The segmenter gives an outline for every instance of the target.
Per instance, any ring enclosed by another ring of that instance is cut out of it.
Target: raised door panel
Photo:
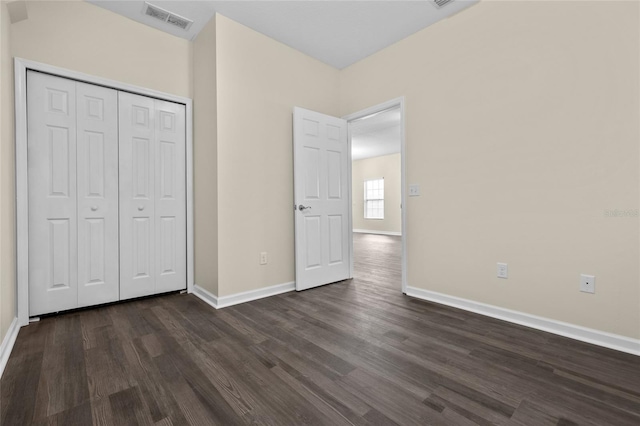
[[[304,249],[304,262],[303,266],[307,272],[312,269],[316,269],[321,267],[323,262],[321,238],[322,230],[322,218],[318,215],[306,215],[303,222],[306,245]]]
[[[155,294],[156,290],[155,256],[156,250],[155,225],[155,193],[156,177],[155,173],[156,137],[156,125],[155,100],[145,97],[119,91],[118,95],[119,111],[119,170],[120,244],[120,300]]]
[[[78,305],[82,307],[115,301],[119,299],[118,176],[118,92],[112,89],[78,82],[76,87],[77,123],[77,175],[78,253]]]
[[[310,146],[304,146],[304,161],[305,165],[304,178],[304,190],[303,199],[304,201],[315,200],[319,200],[321,197],[320,191],[321,185],[321,177],[320,173],[321,163],[321,152],[319,148]]]
[[[343,196],[343,186],[344,176],[342,176],[342,170],[343,160],[342,162],[343,153],[337,151],[327,150],[327,181],[328,179],[327,198],[330,200],[341,200]]]
[[[344,217],[340,214],[328,215],[328,245],[329,249],[328,264],[333,266],[345,262],[344,253],[345,255],[344,244],[344,238],[343,227]]]
[[[155,259],[156,293],[186,289],[186,128],[185,105],[155,100],[155,111],[157,119],[156,130],[156,139],[157,154],[155,158],[155,232],[156,244]]]
[[[27,76],[28,132],[29,240],[29,316],[77,308],[77,222],[76,199],[76,86],[74,81],[30,71]]]

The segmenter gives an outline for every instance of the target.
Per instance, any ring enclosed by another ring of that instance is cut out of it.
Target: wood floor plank
[[[151,415],[152,420],[156,422],[166,418],[178,424],[185,424],[186,420],[175,400],[171,394],[170,390],[153,360],[154,357],[147,351],[140,338],[132,341],[124,345],[123,349],[125,358],[127,362],[127,373],[140,388],[142,397]]]
[[[262,413],[270,413],[270,416],[286,424],[330,424],[327,418],[313,405],[305,402],[304,398],[296,392],[275,374],[252,356],[250,352],[243,350],[231,340],[212,342],[209,346],[212,356],[216,356],[219,362],[225,364],[229,370],[236,371],[236,375],[239,385],[243,387],[246,393],[250,394],[257,405],[255,409]]]
[[[100,398],[102,399],[92,400],[91,404],[92,424],[96,426],[106,426],[113,425],[115,422],[109,398]]]
[[[12,354],[10,360],[5,368],[5,372],[0,383],[0,393],[2,400],[2,415],[0,424],[5,425],[16,425],[29,424],[34,420],[36,409],[38,383],[42,374],[42,368],[44,352],[30,352],[22,355]]]
[[[115,339],[110,341],[108,346],[91,348],[85,352],[86,372],[90,397],[93,399],[99,399],[124,390],[128,389],[137,385],[135,379],[127,372],[122,342]]]
[[[376,426],[392,426],[399,424],[393,421],[389,418],[375,409],[370,409],[363,417],[369,425]]]
[[[88,401],[84,403],[76,406],[35,422],[35,424],[45,426],[58,426],[81,425],[88,425],[92,423],[92,414],[90,402]]]
[[[275,366],[271,370],[290,387],[302,396],[306,400],[319,410],[327,419],[331,424],[338,425],[361,425],[366,424],[365,420],[349,410],[343,404],[338,408],[331,404],[324,395],[315,393],[312,387],[305,386],[303,382],[291,375],[279,366]]]
[[[356,424],[359,423],[351,418],[352,413],[358,416],[363,416],[372,409],[371,407],[355,396],[346,391],[342,388],[332,379],[324,375],[318,369],[301,359],[291,354],[289,357],[285,356],[280,351],[280,357],[272,368],[272,371],[277,367],[307,388],[316,395],[321,397],[326,403]]]
[[[640,358],[441,305],[403,296],[400,286],[400,238],[356,233],[354,237],[355,279],[300,292],[293,292],[217,310],[190,294],[170,294],[52,316],[21,329],[0,383],[0,423],[4,425],[110,425],[273,425],[486,425],[640,425]]]
[[[482,425],[504,425],[508,423],[512,413],[506,416],[498,411],[494,411],[491,407],[485,405],[480,402],[465,396],[443,386],[437,389],[430,398],[430,401],[456,412],[477,424]]]
[[[108,398],[112,409],[114,425],[118,426],[149,425],[154,423],[149,412],[142,399],[139,387],[132,387],[110,395]]]
[[[440,425],[447,424],[439,411],[434,410],[415,399],[405,390],[389,381],[378,376],[373,375],[363,370],[358,369],[337,381],[340,385],[397,423],[402,424],[419,424]]]
[[[72,408],[89,400],[89,384],[86,371],[85,357],[81,327],[80,313],[73,313],[56,318],[56,326],[51,340],[45,348],[39,382],[36,393],[36,406],[34,410],[34,419],[41,419]]]
[[[235,416],[232,409],[214,387],[202,390],[203,385],[193,381],[193,377],[201,373],[194,371],[190,365],[186,365],[179,359],[180,354],[164,354],[158,357],[154,358],[154,362],[167,383],[173,397],[189,425],[226,424],[245,424],[242,420]]]
[[[543,406],[539,406],[526,399],[520,403],[517,409],[511,417],[511,423],[517,425],[528,425],[551,426],[556,426],[560,419],[552,415],[545,410]]]

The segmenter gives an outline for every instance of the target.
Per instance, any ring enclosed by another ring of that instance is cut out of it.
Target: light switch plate
[[[418,184],[410,184],[409,187],[409,194],[407,194],[411,197],[418,196],[420,195],[420,188]]]

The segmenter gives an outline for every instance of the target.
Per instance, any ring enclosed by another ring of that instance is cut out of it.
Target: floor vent
[[[152,4],[145,2],[144,7],[142,13],[153,18],[164,22],[182,29],[187,31],[193,23],[193,21],[168,11]],[[441,1],[443,0],[436,0]]]
[[[432,0],[432,2],[437,8],[441,8],[450,3],[454,1],[455,0]]]

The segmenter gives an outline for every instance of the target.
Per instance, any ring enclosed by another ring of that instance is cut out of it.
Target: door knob
[[[307,209],[311,209],[311,207],[309,206],[305,206],[301,204],[300,204],[298,208],[299,208],[300,211],[303,211]]]
[[[143,205],[139,205],[138,208],[139,212],[140,211],[144,210],[144,206]]]
[[[91,209],[92,211],[96,211],[98,210],[98,206],[94,206],[96,205],[92,206],[91,205]]]

